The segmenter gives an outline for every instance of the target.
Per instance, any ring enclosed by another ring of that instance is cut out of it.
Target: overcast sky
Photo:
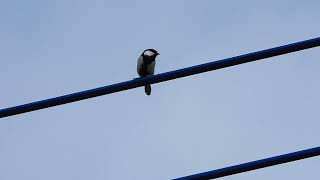
[[[160,180],[174,178],[308,148],[320,146],[320,104],[320,48],[315,48],[286,55],[153,85],[152,96],[146,96],[143,87],[61,106],[1,119],[0,124],[0,180],[91,180]],[[129,80],[136,77],[136,60],[145,48],[156,48],[161,54],[157,59],[156,73],[160,73],[312,38],[320,37],[320,0],[279,0],[259,1],[251,0],[155,1],[59,0],[50,1],[36,0],[1,0],[0,5],[0,80],[1,84],[0,109]],[[313,158],[301,161],[227,177],[221,179],[236,180],[304,179],[319,180],[320,158]]]

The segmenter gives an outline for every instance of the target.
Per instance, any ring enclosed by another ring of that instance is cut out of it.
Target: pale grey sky
[[[319,47],[282,56],[154,85],[152,94],[149,98],[141,88],[131,90],[39,111],[6,118],[0,120],[0,180],[19,180],[23,179],[38,180],[85,180],[89,179],[158,180],[174,178],[294,151],[319,146],[320,126],[319,102],[320,52]],[[225,0],[217,1],[112,1],[94,0],[90,1],[68,0],[43,1],[2,0],[0,4],[0,60],[1,64],[0,79],[1,85],[0,108],[3,108],[120,82],[136,77],[136,60],[145,48],[156,48],[161,54],[157,60],[156,73],[159,73],[295,42],[320,36],[320,1],[277,0],[261,1],[248,0],[238,1]],[[315,180],[319,178],[320,158],[315,158],[227,177],[222,179],[238,180],[301,179]]]

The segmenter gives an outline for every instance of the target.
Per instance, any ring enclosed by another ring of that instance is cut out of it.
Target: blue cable
[[[320,38],[315,38],[313,39],[307,40],[291,44],[273,48],[251,53],[208,63],[203,64],[181,69],[160,74],[148,77],[136,79],[120,83],[84,91],[62,96],[49,99],[26,104],[21,105],[0,110],[0,118],[11,116],[28,112],[42,109],[60,105],[82,100],[95,97],[113,93],[143,86],[147,84],[152,84],[166,81],[193,75],[210,71],[228,67],[250,62],[285,54],[294,52],[315,47],[320,46]]]
[[[258,169],[276,165],[284,163],[286,163],[316,156],[320,156],[320,147],[316,147],[314,148],[308,149],[291,153],[277,156],[259,160],[246,163],[232,166],[214,170],[206,172],[188,176],[175,179],[173,180],[203,180],[214,179],[231,175]]]

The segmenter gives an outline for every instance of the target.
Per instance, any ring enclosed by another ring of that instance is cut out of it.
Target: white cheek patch
[[[152,55],[156,54],[151,51],[148,50],[144,52],[144,55],[147,56],[154,56]]]

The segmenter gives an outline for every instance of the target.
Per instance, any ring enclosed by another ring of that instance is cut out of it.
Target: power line
[[[316,156],[320,156],[320,146],[313,148],[304,150],[291,153],[277,156],[259,160],[246,163],[232,166],[214,170],[202,173],[175,179],[173,180],[203,180],[214,179],[231,175],[258,169],[276,165],[284,163],[286,163]]]
[[[113,93],[126,90],[135,88],[149,84],[153,84],[170,80],[184,77],[206,72],[219,69],[237,65],[254,61],[272,57],[289,53],[320,46],[320,37],[312,39],[303,41],[287,45],[277,47],[260,51],[238,56],[203,64],[181,69],[160,74],[148,77],[136,79],[120,83],[84,91],[62,96],[49,99],[26,104],[8,108],[0,110],[0,118],[11,116],[28,112],[42,109],[60,105],[73,102],[95,97]]]

